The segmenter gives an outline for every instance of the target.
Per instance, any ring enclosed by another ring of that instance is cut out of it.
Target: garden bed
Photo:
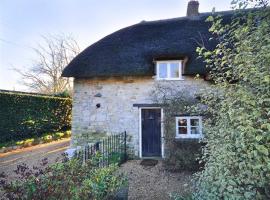
[[[56,141],[65,138],[69,138],[71,135],[71,131],[68,130],[68,131],[52,133],[47,133],[39,137],[25,139],[25,140],[16,141],[12,141],[3,143],[0,143],[0,153],[5,153],[14,150],[32,146],[40,144],[48,143],[54,141]]]
[[[107,200],[118,199],[127,200],[128,185],[127,180],[122,174],[117,171],[118,167],[116,163],[105,167],[99,167],[97,160],[100,158],[97,156],[90,159],[85,163],[83,165],[82,160],[74,159],[69,160],[65,157],[63,157],[55,163],[48,165],[48,159],[43,159],[40,165],[34,167],[23,163],[20,164],[15,171],[17,178],[10,181],[10,175],[3,172],[0,177],[0,194],[6,199],[30,199],[34,200],[45,199],[79,199],[84,200],[94,199]]]

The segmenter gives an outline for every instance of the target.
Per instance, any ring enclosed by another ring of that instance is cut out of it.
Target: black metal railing
[[[84,163],[88,160],[93,158],[99,167],[104,167],[114,163],[116,164],[120,164],[126,161],[127,159],[127,136],[126,132],[123,132],[123,133],[112,135],[100,141],[95,142],[94,144],[88,145],[83,146],[82,148],[77,150],[75,154],[75,157],[79,159]]]

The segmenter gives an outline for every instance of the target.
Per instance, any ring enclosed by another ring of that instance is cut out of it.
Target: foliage
[[[67,131],[62,132],[50,133],[42,134],[41,136],[33,138],[28,138],[23,140],[17,141],[12,141],[1,143],[0,144],[0,149],[3,148],[14,146],[18,146],[17,145],[24,147],[32,146],[33,145],[42,143],[46,143],[57,140],[64,138],[67,138],[71,136],[71,131],[69,130]]]
[[[54,94],[53,96],[58,97],[67,98],[71,98],[71,96],[70,91],[66,90],[65,91]]]
[[[9,93],[0,93],[0,133],[1,131],[0,140],[1,142],[16,141],[28,138],[34,137],[38,137],[45,133],[52,132],[57,132],[57,131],[70,129],[71,123],[71,114],[72,100],[68,98],[61,98],[45,96],[29,95]]]
[[[108,162],[114,164],[121,163],[124,158],[125,154],[126,153],[118,152],[112,152],[110,156],[109,155],[109,159]]]
[[[177,85],[172,82],[167,82],[165,83],[156,84],[151,96],[154,102],[161,105],[165,114],[163,119],[164,129],[165,151],[166,157],[165,161],[165,165],[167,169],[175,171],[182,170],[197,171],[200,167],[199,162],[197,158],[200,157],[201,151],[201,145],[198,139],[180,139],[175,138],[176,134],[175,125],[175,116],[184,115],[193,115],[191,114],[198,115],[197,109],[194,113],[191,107],[199,103],[195,95],[195,90],[191,92],[182,88],[178,89]]]
[[[198,190],[194,198],[199,199],[270,199],[270,96],[270,12],[269,7],[266,7],[268,1],[236,0],[234,2],[236,8],[241,8],[252,5],[260,8],[249,10],[237,11],[232,21],[228,24],[223,24],[221,16],[212,16],[207,19],[213,23],[210,30],[213,34],[213,39],[219,42],[213,52],[201,47],[198,51],[205,60],[210,70],[210,76],[215,84],[212,89],[204,92],[202,96],[202,102],[208,106],[207,116],[211,116],[205,121],[205,139],[207,143],[204,149],[203,161],[206,162],[205,168],[202,172],[198,173]]]
[[[25,69],[24,70],[16,68],[14,70],[20,74],[22,78],[22,84],[35,91],[40,93],[53,94],[60,93],[66,91],[66,90],[70,92],[72,88],[72,84],[70,78],[66,78],[61,76],[63,70],[75,56],[79,54],[80,50],[79,46],[73,37],[61,34],[59,35],[54,35],[42,36],[41,44],[40,42],[35,49],[34,47],[33,49],[36,55],[32,66]]]
[[[173,139],[169,144],[169,149],[168,151],[164,162],[167,169],[174,171],[186,170],[189,171],[197,171],[203,166],[199,163],[199,159],[201,155],[201,150],[202,144],[197,140],[199,139],[187,139],[183,141],[184,140],[178,139]]]
[[[127,148],[128,150],[126,143],[126,132],[122,132],[124,133],[116,134],[112,135],[101,140],[96,141],[93,143],[87,144],[83,146],[79,146],[75,152],[74,157],[75,157],[83,162],[81,163],[83,163],[90,158],[96,157],[97,159],[97,165],[102,166],[107,166],[111,164],[121,164],[127,160]]]
[[[31,169],[24,164],[18,166],[16,172],[20,179],[13,181],[8,181],[7,176],[2,173],[0,182],[3,190],[4,197],[14,200],[18,199],[22,200],[27,199],[38,200],[43,199],[56,200],[64,200],[68,199],[73,200],[105,199],[108,198],[120,188],[127,184],[126,179],[120,174],[116,174],[117,165],[111,165],[108,167],[98,168],[93,160],[89,160],[86,164],[82,165],[80,161],[75,159],[69,160],[63,158],[63,161],[47,166],[47,160],[44,159],[40,167],[34,167]]]
[[[192,200],[193,198],[192,199],[192,194],[191,193],[184,195],[180,195],[176,193],[173,193],[169,194],[170,199],[177,200]]]

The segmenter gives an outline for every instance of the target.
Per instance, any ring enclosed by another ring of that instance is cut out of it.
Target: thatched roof
[[[196,48],[203,44],[209,49],[214,48],[215,43],[208,40],[211,36],[208,30],[211,25],[204,20],[213,13],[202,13],[195,17],[185,17],[147,22],[143,21],[142,22],[119,30],[105,37],[87,48],[71,61],[69,65],[64,70],[62,75],[65,77],[86,78],[116,76],[152,76],[154,73],[154,59],[172,59],[188,57],[188,61],[183,75],[206,74],[205,65],[202,60],[197,58]],[[231,18],[232,11],[216,13],[222,14],[224,18]]]

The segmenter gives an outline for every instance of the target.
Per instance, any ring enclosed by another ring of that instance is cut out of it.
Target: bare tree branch
[[[21,83],[28,87],[32,90],[36,92],[46,93],[50,94],[62,92],[66,90],[70,91],[72,88],[71,80],[69,78],[65,78],[61,77],[62,70],[64,69],[75,56],[79,54],[80,50],[79,46],[75,39],[70,36],[60,35],[50,35],[46,36],[41,36],[42,40],[42,43],[37,44],[37,47],[33,49],[36,55],[36,59],[34,61],[32,66],[25,70],[22,70],[15,68],[13,70],[20,74],[22,78]]]

